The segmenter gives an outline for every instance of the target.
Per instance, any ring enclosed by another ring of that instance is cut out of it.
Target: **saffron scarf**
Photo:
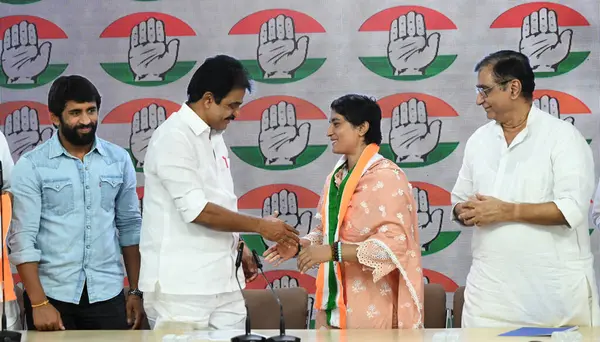
[[[323,244],[332,245],[339,240],[341,223],[342,225],[346,212],[359,181],[363,175],[374,163],[383,158],[379,153],[379,146],[375,144],[370,144],[363,151],[356,165],[346,175],[338,188],[335,183],[335,174],[343,167],[347,160],[345,155],[339,160],[330,176],[329,184],[326,184],[321,211],[323,234]],[[318,309],[325,311],[328,325],[346,329],[346,308],[342,278],[341,265],[336,261],[328,261],[319,266],[316,284],[315,304]]]

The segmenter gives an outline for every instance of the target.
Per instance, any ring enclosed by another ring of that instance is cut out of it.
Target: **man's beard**
[[[59,129],[60,129],[61,134],[67,141],[73,145],[78,146],[83,146],[88,145],[94,142],[97,125],[96,123],[91,123],[87,125],[78,125],[72,128],[67,126],[66,124],[62,123]],[[89,132],[81,134],[76,130],[85,128],[92,128]]]

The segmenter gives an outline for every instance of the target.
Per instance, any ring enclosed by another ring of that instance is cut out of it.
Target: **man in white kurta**
[[[477,67],[479,72],[477,104],[483,107],[492,121],[478,129],[466,142],[463,164],[452,192],[455,219],[473,229],[472,246],[473,262],[467,277],[462,322],[463,327],[559,326],[564,325],[595,326],[600,324],[597,287],[593,267],[593,256],[590,250],[588,215],[589,204],[594,190],[594,168],[591,150],[584,138],[572,124],[554,117],[531,104],[531,94],[533,90],[533,73],[494,76],[494,66],[510,56],[522,64],[523,70],[531,70],[528,63],[519,59],[518,53],[499,52]],[[520,117],[522,126],[507,124],[511,118]]]
[[[595,191],[590,211],[590,215],[592,226],[591,228],[595,228],[595,229],[600,231],[600,182],[599,182]]]
[[[250,250],[246,246],[241,260],[243,268],[236,272],[236,263],[241,233],[258,233],[266,240],[295,245],[299,240],[297,230],[280,220],[254,217],[239,213],[231,171],[231,163],[223,134],[229,123],[239,116],[244,97],[250,86],[247,73],[240,61],[228,56],[220,55],[206,59],[193,75],[188,87],[188,100],[156,129],[149,142],[144,165],[145,184],[144,209],[140,242],[141,262],[139,288],[146,293],[144,304],[151,326],[155,329],[205,330],[210,329],[222,330],[243,329],[246,316],[246,311],[241,289],[245,281],[252,281],[257,272]]]

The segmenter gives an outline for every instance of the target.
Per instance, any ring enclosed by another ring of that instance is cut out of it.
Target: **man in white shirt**
[[[250,82],[246,71],[240,62],[228,56],[221,55],[206,59],[193,76],[188,87],[188,101],[156,129],[149,143],[144,164],[145,190],[140,249],[141,254],[140,289],[145,292],[145,307],[149,320],[155,329],[177,326],[186,329],[211,329],[226,330],[243,328],[246,314],[243,298],[235,277],[251,281],[256,275],[256,268],[249,250],[245,249],[243,261],[244,273],[235,274],[235,264],[240,232],[261,234],[264,239],[295,246],[299,243],[298,231],[278,219],[263,219],[237,213],[237,203],[227,150],[222,134],[229,122],[237,117],[246,92],[250,87]]]
[[[8,143],[4,134],[0,131],[0,159],[2,171],[2,192],[8,192],[10,195],[10,180],[14,163]],[[17,300],[7,301],[6,309],[7,321],[7,330],[23,330],[23,324],[20,317],[20,309]],[[1,214],[6,213],[10,213],[10,209],[4,207],[0,216],[0,223],[1,221]],[[6,244],[5,240],[3,238],[2,243],[4,243],[4,250],[7,254]]]
[[[455,218],[466,226],[474,226],[472,241],[473,262],[467,277],[462,322],[463,328],[480,327],[559,326],[566,325],[597,326],[600,322],[598,296],[589,237],[587,216],[594,185],[594,168],[591,150],[584,138],[574,126],[551,115],[531,104],[535,85],[533,71],[526,56],[515,51],[499,51],[484,58],[474,69],[478,73],[477,104],[483,107],[491,121],[477,130],[467,141],[462,166],[452,193]]]

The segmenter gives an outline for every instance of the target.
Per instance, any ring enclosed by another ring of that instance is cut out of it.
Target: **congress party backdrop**
[[[459,1],[425,0],[369,1],[315,0],[293,1],[175,0],[133,1],[0,0],[0,38],[2,42],[0,77],[0,122],[15,160],[54,134],[46,104],[50,83],[60,75],[82,74],[94,81],[103,97],[98,135],[127,149],[138,173],[138,197],[143,198],[143,168],[147,143],[154,130],[186,100],[186,87],[193,72],[205,58],[222,52],[240,58],[254,80],[254,92],[246,99],[240,118],[231,124],[226,133],[240,211],[262,217],[276,210],[304,235],[317,227],[315,211],[325,178],[339,156],[333,155],[326,135],[330,102],[336,97],[350,92],[374,95],[383,109],[383,154],[403,167],[413,184],[418,211],[425,281],[444,285],[451,303],[453,290],[464,284],[471,262],[470,245],[471,229],[462,229],[450,220],[450,193],[462,160],[466,139],[486,121],[484,111],[476,106],[474,63],[487,54],[500,49],[518,50],[529,56],[536,73],[535,104],[578,128],[597,151],[595,141],[599,127],[599,6],[596,0],[536,2],[509,0]],[[299,274],[292,260],[275,269],[266,264],[268,280],[276,287],[304,287],[311,295],[311,315],[316,273]],[[248,234],[243,239],[261,254],[271,243]],[[599,234],[589,225],[595,252]],[[260,277],[248,287],[265,288],[266,284]]]

